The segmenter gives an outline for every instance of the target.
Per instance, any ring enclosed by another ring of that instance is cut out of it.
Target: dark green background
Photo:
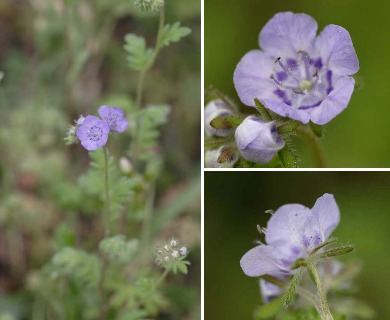
[[[362,273],[357,277],[358,298],[367,302],[377,313],[376,319],[390,319],[390,275],[389,271],[390,259],[389,251],[390,235],[390,172],[205,172],[205,246],[205,319],[222,320],[252,319],[253,309],[261,303],[257,279],[246,276],[241,270],[239,262],[243,255],[254,246],[253,242],[258,236],[256,225],[266,226],[269,215],[263,212],[268,209],[276,209],[283,204],[292,203],[301,203],[311,208],[318,197],[326,193],[333,193],[341,211],[341,222],[333,234],[343,243],[349,243],[356,246],[356,252],[344,259],[360,260],[363,264]]]
[[[361,88],[355,92],[347,109],[327,125],[327,132],[324,142],[327,154],[327,166],[332,167],[388,167],[390,152],[390,132],[388,124],[390,116],[389,89],[390,66],[389,61],[390,43],[389,38],[390,24],[390,1],[344,0],[315,0],[291,1],[279,0],[275,1],[247,0],[233,1],[205,0],[205,87],[212,85],[227,93],[238,102],[232,79],[235,66],[247,51],[258,48],[257,40],[259,32],[264,25],[275,13],[283,11],[303,12],[312,16],[317,20],[320,32],[326,24],[336,24],[344,27],[350,32],[361,66],[357,80],[362,83]],[[298,149],[303,158],[302,167],[314,166],[306,147],[299,142]]]

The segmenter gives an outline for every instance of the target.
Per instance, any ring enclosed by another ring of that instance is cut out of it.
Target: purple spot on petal
[[[281,262],[284,267],[289,267],[291,265],[291,261],[290,261],[286,259],[281,259]]]
[[[321,69],[323,67],[322,60],[323,59],[319,58],[315,61],[314,65],[317,69]]]
[[[297,63],[298,62],[294,59],[288,58],[286,59],[286,63],[288,67],[288,68],[293,69],[296,67]]]
[[[309,247],[310,243],[310,239],[305,235],[303,235],[302,240],[302,244],[307,248]]]
[[[321,101],[316,102],[315,104],[304,106],[299,107],[298,109],[303,110],[314,108],[318,106],[323,102]]]
[[[288,74],[286,72],[282,71],[278,72],[276,74],[276,79],[279,81],[284,81],[288,78]]]
[[[292,247],[291,248],[291,252],[296,256],[300,254],[300,252],[301,252],[299,247],[294,246]]]
[[[326,74],[326,79],[328,83],[327,94],[328,94],[333,90],[332,83],[332,71],[330,70],[328,70]]]

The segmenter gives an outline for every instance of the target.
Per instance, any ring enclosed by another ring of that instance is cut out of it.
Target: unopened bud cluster
[[[79,139],[77,138],[76,133],[77,129],[81,126],[84,121],[85,117],[81,115],[77,121],[76,120],[74,125],[69,125],[69,126],[68,130],[64,139],[66,145],[70,145],[73,144],[78,143]]]
[[[157,247],[155,251],[156,261],[157,264],[162,267],[167,268],[171,263],[183,260],[188,254],[188,250],[186,246],[177,240],[172,238],[172,239],[168,241],[163,243]]]
[[[142,11],[148,12],[149,11],[158,11],[164,4],[164,0],[133,0],[132,2],[134,6]]]

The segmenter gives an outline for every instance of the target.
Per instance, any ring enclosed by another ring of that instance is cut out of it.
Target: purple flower
[[[282,116],[291,118],[306,124],[310,121],[321,125],[330,121],[347,107],[354,89],[354,80],[351,76],[359,70],[359,62],[348,31],[338,25],[328,25],[316,38],[317,24],[313,18],[305,14],[295,14],[291,12],[277,13],[264,27],[260,33],[259,43],[262,50],[252,50],[245,55],[237,66],[234,75],[235,87],[242,102],[249,106],[254,106],[254,99],[258,98],[265,107]]]
[[[267,228],[265,234],[266,245],[260,245],[248,251],[242,258],[240,262],[242,269],[246,275],[256,277],[268,274],[279,278],[293,273],[290,269],[293,262],[300,258],[306,258],[315,247],[327,240],[340,221],[340,216],[339,209],[332,194],[325,194],[317,200],[312,210],[300,204],[288,204],[281,207],[274,213],[268,222]]]
[[[109,126],[106,122],[95,116],[89,115],[84,120],[81,125],[77,128],[76,134],[82,145],[86,150],[91,151],[98,149],[102,147],[106,144],[110,130]]]
[[[218,117],[228,117],[233,115],[232,111],[229,108],[222,100],[218,99],[217,100],[213,100],[209,102],[205,108],[204,112],[204,116],[205,122],[204,124],[206,136],[225,136],[229,135],[232,131],[232,129],[217,129],[213,128],[210,124],[211,121]]]
[[[112,107],[104,105],[104,106],[99,107],[98,112],[101,118],[108,124],[111,131],[116,131],[120,133],[124,132],[127,128],[128,122],[124,115],[124,111],[121,109],[117,107]]]
[[[284,142],[280,137],[274,122],[263,122],[261,119],[254,116],[248,116],[237,128],[235,134],[236,144],[242,156],[247,160],[259,163],[266,163],[272,160],[272,159],[277,152],[284,147]]]

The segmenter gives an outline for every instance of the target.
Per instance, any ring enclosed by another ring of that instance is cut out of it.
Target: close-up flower
[[[245,55],[238,64],[234,73],[234,83],[238,94],[242,102],[248,106],[254,106],[255,97],[268,109],[281,116],[297,120],[305,124],[311,121],[316,124],[322,125],[327,123],[340,113],[347,107],[354,89],[355,81],[351,76],[359,70],[359,63],[349,32],[341,26],[335,25],[327,25],[317,37],[317,22],[310,16],[306,14],[295,14],[291,12],[281,12],[272,17],[261,31],[259,37],[259,44],[261,49],[252,50]]]
[[[91,151],[98,149],[104,146],[108,139],[108,135],[110,131],[109,125],[104,121],[95,116],[90,115],[85,118],[83,122],[77,130],[76,134],[82,145],[86,150]]]
[[[243,256],[240,262],[242,269],[247,276],[258,277],[264,275],[271,275],[279,278],[288,275],[292,274],[291,266],[297,259],[308,257],[315,247],[326,241],[339,223],[340,219],[339,209],[332,194],[325,194],[318,199],[312,209],[299,204],[288,204],[281,207],[272,215],[264,232],[265,236],[266,244],[261,244],[250,250]]]
[[[99,107],[98,112],[101,118],[109,125],[109,129],[112,131],[116,131],[120,133],[124,132],[128,126],[128,122],[126,118],[123,110],[117,107],[112,107],[104,105],[104,106]]]
[[[213,100],[208,103],[205,108],[204,113],[204,124],[205,132],[207,136],[221,136],[221,137],[229,135],[232,131],[232,128],[222,129],[217,129],[212,126],[211,123],[214,119],[228,117],[234,115],[230,109],[226,104],[226,103],[219,99],[216,100]]]
[[[269,122],[265,122],[259,118],[252,116],[248,116],[237,128],[235,134],[236,145],[242,155],[246,160],[261,163],[267,163],[272,160],[272,159],[278,151],[284,147],[284,142],[279,135],[275,124],[273,121]]]

